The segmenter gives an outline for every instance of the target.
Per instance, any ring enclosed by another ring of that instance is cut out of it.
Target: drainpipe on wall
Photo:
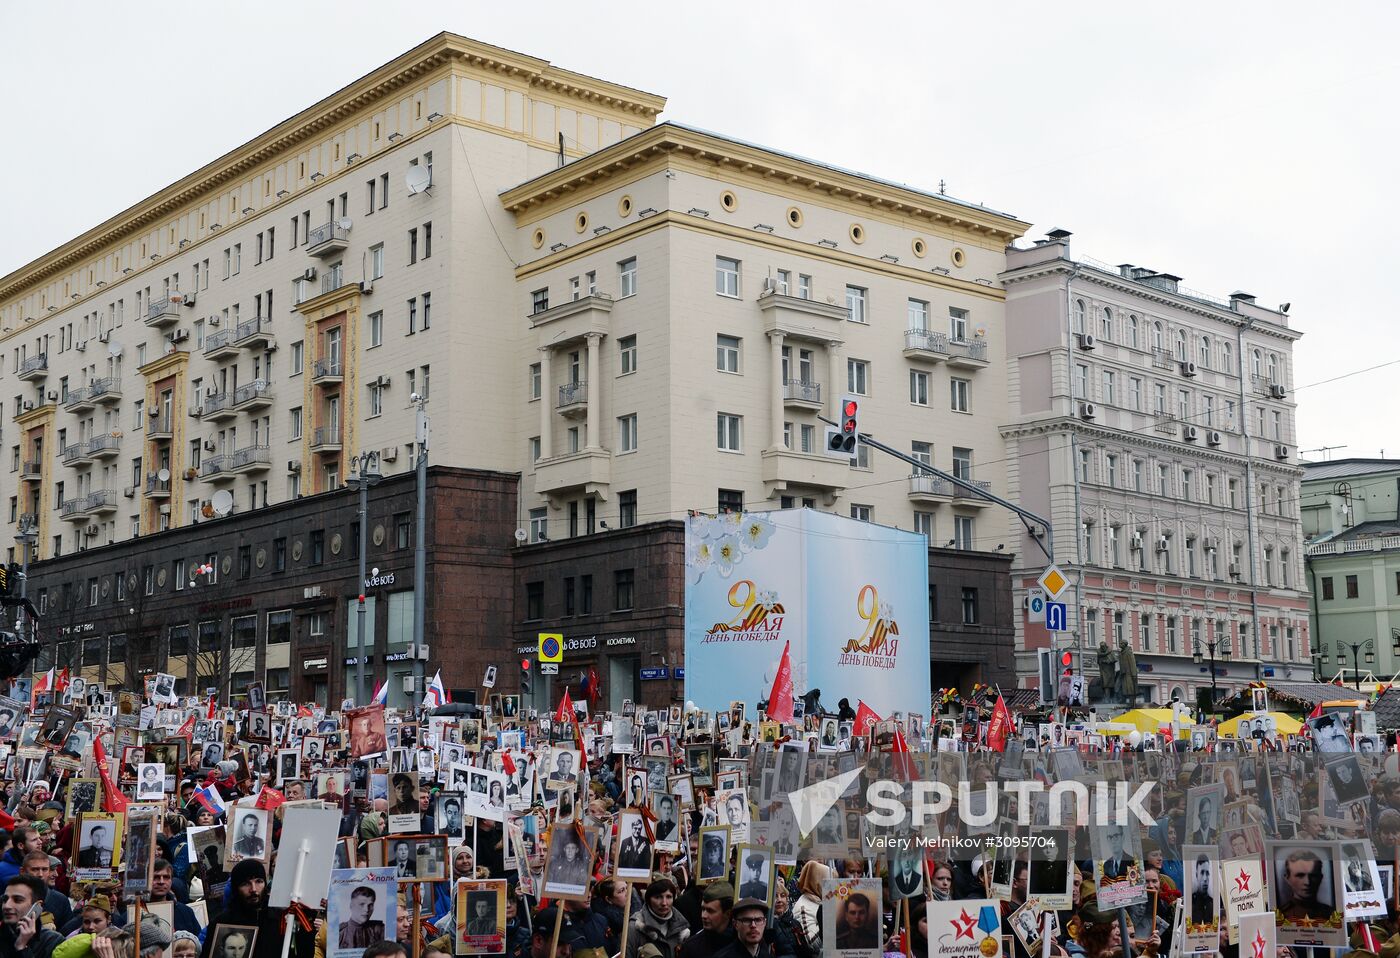
[[[1258,582],[1256,561],[1257,541],[1253,495],[1255,487],[1253,464],[1254,457],[1249,430],[1249,410],[1246,404],[1245,375],[1246,369],[1243,335],[1245,328],[1253,325],[1252,320],[1246,318],[1243,325],[1237,328],[1237,360],[1239,368],[1241,429],[1245,449],[1246,481],[1247,485],[1244,491],[1247,524],[1252,630],[1256,650],[1255,679],[1262,679],[1262,639],[1257,592]]]
[[[1071,530],[1076,544],[1074,552],[1076,566],[1075,585],[1076,613],[1074,643],[1078,647],[1080,660],[1080,674],[1084,675],[1086,654],[1084,640],[1084,624],[1086,612],[1083,602],[1083,544],[1078,532],[1081,519],[1081,484],[1077,438],[1078,425],[1075,420],[1074,369],[1075,360],[1074,345],[1072,284],[1079,271],[1079,265],[1075,262],[1066,281],[1066,317],[1065,322],[1066,336],[1065,345],[1067,364],[1066,373],[1071,401],[1069,413],[1071,424],[1069,432],[1074,495],[1074,519]],[[1086,312],[1086,332],[1089,319]],[[1086,395],[1084,401],[1089,401]]]

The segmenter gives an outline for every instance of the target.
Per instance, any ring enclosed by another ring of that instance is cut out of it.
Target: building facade
[[[1242,291],[1222,302],[1183,288],[1177,276],[1129,265],[1114,267],[1071,256],[1068,232],[1058,231],[1027,249],[1010,250],[1005,274],[1011,407],[1006,429],[1006,467],[1013,498],[1053,522],[1055,557],[1069,577],[1070,633],[1053,636],[1023,611],[1018,617],[1017,644],[1021,674],[1034,674],[1037,650],[1072,648],[1088,674],[1096,674],[1099,643],[1127,641],[1136,654],[1141,686],[1150,701],[1195,700],[1198,690],[1227,691],[1258,678],[1301,678],[1310,674],[1311,649],[1298,503],[1299,481],[1292,392],[1292,345],[1299,337],[1286,312],[1266,309]],[[1017,524],[1015,587],[1018,602],[1034,587],[1046,558]]]
[[[665,99],[451,34],[439,35],[0,281],[0,414],[13,420],[0,492],[10,533],[33,532],[36,582],[51,561],[180,529],[197,542],[206,523],[251,515],[340,489],[365,452],[391,477],[409,473],[424,448],[414,422],[420,405],[431,419],[430,462],[521,475],[512,518],[530,542],[553,542],[682,518],[685,512],[810,506],[923,532],[934,548],[992,552],[1009,547],[1003,520],[982,500],[863,447],[849,460],[825,455],[823,415],[854,395],[866,428],[910,455],[1005,494],[1000,427],[1006,420],[1005,249],[1028,225],[1002,212],[671,123],[656,123]],[[959,669],[1002,667],[950,638]]]
[[[1316,664],[1319,677],[1328,681],[1340,675],[1347,682],[1367,681],[1392,682],[1400,668],[1400,460],[1350,459],[1304,464],[1301,501],[1303,533],[1307,541],[1306,554]]]

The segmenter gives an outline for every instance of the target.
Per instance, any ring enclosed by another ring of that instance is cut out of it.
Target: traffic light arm
[[[1055,563],[1054,553],[1053,528],[1049,520],[989,492],[964,479],[942,471],[878,441],[861,431],[858,435],[859,442],[907,463],[916,469],[949,482],[958,487],[1001,506],[1018,516],[1032,539],[1045,555],[1051,564]],[[819,421],[839,428],[839,424],[818,414]]]

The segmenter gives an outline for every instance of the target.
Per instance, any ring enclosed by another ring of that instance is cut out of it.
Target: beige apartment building
[[[0,281],[0,404],[10,468],[0,472],[8,529],[34,528],[39,560],[206,520],[231,498],[235,514],[342,485],[362,451],[376,452],[386,473],[412,468],[416,394],[432,420],[431,463],[522,473],[520,526],[533,538],[558,538],[717,508],[815,506],[927,533],[932,544],[991,550],[1008,540],[1005,521],[982,502],[885,458],[831,459],[817,417],[848,393],[860,397],[862,425],[882,440],[1006,495],[1000,426],[1008,420],[1004,293],[1005,249],[1028,224],[992,210],[672,123],[656,124],[664,99],[454,35],[441,34]]]
[[[1140,683],[1151,701],[1195,701],[1199,690],[1225,695],[1254,680],[1308,680],[1312,673],[1299,492],[1292,348],[1300,335],[1285,308],[1266,308],[1244,291],[1217,299],[1187,288],[1172,274],[1129,264],[1113,266],[1071,254],[1069,233],[1058,230],[1029,248],[1008,251],[1006,272],[1010,410],[1005,430],[1008,482],[1014,499],[1053,521],[1057,560],[1075,585],[1067,594],[1071,630],[1052,636],[1023,609],[1017,616],[1018,672],[1035,674],[1037,649],[1074,649],[1090,676],[1096,672],[1099,643],[1129,643],[1141,671]],[[1019,532],[1013,585],[1018,604],[1035,584],[1045,560]]]

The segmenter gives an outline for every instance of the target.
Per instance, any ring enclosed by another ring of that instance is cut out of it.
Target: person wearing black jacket
[[[267,904],[268,883],[266,869],[260,861],[245,859],[235,865],[230,874],[226,909],[210,921],[200,958],[211,958],[221,925],[256,926],[258,932],[254,952],[246,958],[280,958],[282,946],[280,927],[282,909],[270,908]]]
[[[58,933],[41,925],[38,916],[28,914],[35,903],[41,903],[46,890],[43,882],[30,876],[16,875],[6,880],[3,903],[0,907],[0,958],[50,958],[54,948],[64,940]]]

